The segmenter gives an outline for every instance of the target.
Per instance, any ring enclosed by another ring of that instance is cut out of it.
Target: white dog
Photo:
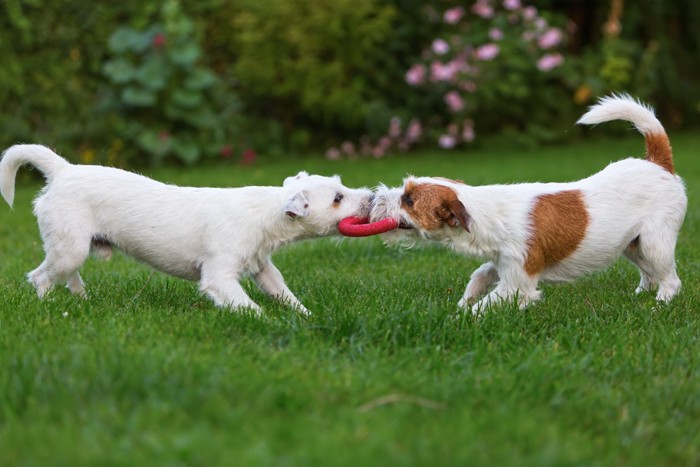
[[[269,295],[285,301],[301,311],[307,311],[286,285],[281,274],[269,257],[280,246],[298,240],[337,234],[337,223],[347,216],[364,216],[368,214],[372,193],[370,189],[350,189],[342,185],[339,176],[323,177],[302,172],[285,180],[282,187],[200,188],[168,185],[121,169],[90,165],[72,165],[49,149],[39,145],[15,145],[7,150],[0,161],[0,193],[12,207],[16,172],[21,165],[29,162],[44,173],[48,183],[33,204],[46,254],[45,261],[27,276],[41,298],[56,284],[66,284],[72,293],[85,297],[85,288],[78,271],[91,251],[104,258],[110,258],[113,246],[163,272],[182,278],[199,281],[200,290],[220,306],[260,310],[238,282],[243,274],[251,274],[261,289]]]
[[[674,253],[678,233],[685,216],[687,201],[683,182],[674,172],[671,147],[664,129],[650,108],[624,95],[603,98],[578,120],[579,124],[594,124],[617,119],[631,121],[646,140],[646,160],[631,158],[612,163],[600,172],[583,180],[566,183],[532,183],[508,185],[470,186],[450,179],[422,177],[407,177],[402,188],[379,187],[372,208],[371,221],[390,217],[415,230],[398,230],[384,235],[389,239],[410,240],[420,238],[442,242],[458,252],[490,260],[473,273],[458,306],[467,308],[494,284],[495,288],[470,308],[476,313],[499,301],[517,299],[521,309],[540,297],[537,287],[539,281],[571,281],[580,276],[607,266],[623,254],[639,268],[641,279],[637,292],[658,287],[657,300],[668,302],[679,292],[681,283],[676,273]]]

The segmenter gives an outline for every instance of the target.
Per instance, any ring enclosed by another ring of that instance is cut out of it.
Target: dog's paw
[[[478,301],[476,297],[464,296],[459,301],[457,305],[460,312],[465,311],[471,312],[471,314],[475,316],[483,314],[486,310],[490,303],[485,297]]]
[[[472,315],[477,316],[484,315],[487,310],[487,309],[491,304],[489,301],[481,300],[475,303],[469,308],[472,314]]]
[[[242,307],[241,307],[237,310],[243,310],[253,315],[253,316],[260,317],[263,315],[263,311],[261,307],[256,304],[252,304],[254,305],[246,305]]]
[[[459,307],[466,309],[474,305],[479,301],[479,297],[480,297],[484,294],[470,294],[466,293],[460,300],[458,304]]]
[[[229,304],[223,305],[223,308],[228,309],[231,313],[248,314],[258,317],[262,316],[263,312],[261,307],[255,303],[251,301],[246,303],[238,304]]]

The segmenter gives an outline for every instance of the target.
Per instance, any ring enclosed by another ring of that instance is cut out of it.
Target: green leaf
[[[144,62],[142,66],[136,70],[135,74],[137,81],[150,90],[157,91],[162,89],[166,86],[168,78],[170,74],[170,69],[162,58],[158,57],[154,57]]]
[[[162,159],[170,150],[172,143],[172,137],[163,138],[159,133],[150,130],[146,130],[139,134],[136,140],[138,145],[144,150],[156,159]]]
[[[198,45],[191,42],[189,42],[180,47],[175,47],[168,49],[168,53],[173,62],[181,66],[190,66],[198,60],[200,56],[200,49]]]
[[[121,58],[117,58],[107,62],[104,66],[104,72],[113,84],[125,84],[134,79],[136,72],[132,64],[128,60]]]
[[[122,54],[130,51],[135,52],[141,52],[146,49],[151,45],[151,40],[152,32],[140,32],[128,27],[120,27],[110,37],[108,43],[108,47],[110,51],[116,54]]]
[[[137,107],[149,107],[155,104],[156,100],[156,95],[148,90],[132,87],[127,87],[122,91],[121,96],[123,102],[129,105]]]
[[[191,73],[184,82],[184,87],[193,90],[201,90],[213,86],[218,80],[217,75],[210,71],[204,68],[194,68]]]
[[[183,89],[179,89],[174,91],[172,95],[172,100],[175,105],[189,109],[194,108],[201,104],[202,100],[202,94],[198,92],[191,91]]]
[[[108,48],[111,52],[119,54],[119,53],[123,53],[131,49],[132,42],[133,44],[135,31],[130,28],[126,27],[122,27],[117,29],[110,37],[108,41]]]
[[[210,129],[216,127],[219,121],[213,111],[206,107],[202,107],[195,109],[185,109],[171,103],[165,106],[165,114],[168,119],[185,123],[193,127],[202,129],[203,128]]]
[[[176,137],[171,137],[172,146],[173,152],[179,159],[188,164],[193,164],[198,161],[201,155],[201,151],[195,141],[190,138],[184,137],[174,138]]]

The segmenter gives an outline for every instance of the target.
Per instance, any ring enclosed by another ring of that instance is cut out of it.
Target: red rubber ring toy
[[[395,219],[387,218],[372,223],[368,223],[368,218],[353,217],[349,217],[342,220],[338,225],[338,230],[342,235],[352,237],[362,237],[376,235],[397,229],[399,225]]]

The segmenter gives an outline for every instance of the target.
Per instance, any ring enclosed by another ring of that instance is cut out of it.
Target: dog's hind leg
[[[638,266],[641,276],[640,284],[636,291],[649,290],[658,283],[656,299],[660,301],[668,302],[677,294],[681,286],[681,282],[677,274],[675,264],[675,248],[677,233],[668,229],[649,229],[641,233],[637,241],[637,245],[632,248],[628,247],[624,254]]]
[[[623,253],[627,259],[637,266],[640,274],[640,281],[638,286],[635,290],[635,293],[639,294],[645,291],[650,291],[657,285],[652,282],[649,271],[652,269],[651,267],[642,255],[640,245],[640,238],[638,235],[627,247]]]
[[[235,309],[240,308],[248,308],[259,314],[261,310],[259,306],[249,297],[239,282],[240,276],[240,269],[232,266],[236,261],[229,258],[208,261],[202,264],[199,288],[201,292],[209,297],[217,306]]]
[[[491,261],[483,264],[473,272],[468,283],[464,295],[457,305],[460,307],[465,308],[475,302],[477,298],[483,294],[490,286],[497,282],[499,278],[496,266]]]
[[[272,297],[285,302],[297,309],[300,313],[308,314],[309,312],[299,300],[295,296],[287,286],[282,275],[268,257],[259,272],[255,274],[254,279],[262,290]]]
[[[86,296],[85,288],[78,271],[88,256],[90,247],[89,238],[80,238],[83,236],[72,236],[62,231],[60,235],[50,234],[44,235],[44,246],[47,254],[43,263],[36,269],[28,274],[28,280],[35,288],[39,297],[43,298],[56,284],[66,284],[72,293],[84,297]]]
[[[39,267],[32,271],[27,274],[27,279],[29,283],[33,285],[36,291],[39,298],[43,298],[53,287],[53,283],[50,279],[46,271],[46,261],[43,261]]]
[[[87,298],[87,294],[85,288],[84,283],[78,271],[76,271],[70,275],[67,281],[67,286],[71,293],[78,296],[82,298]]]
[[[52,284],[66,284],[71,293],[82,297],[86,297],[85,287],[78,271],[88,257],[90,249],[90,243],[89,238],[79,238],[63,238],[59,241],[46,242],[47,248],[47,253],[45,263],[44,261],[46,273]]]
[[[40,298],[44,297],[54,286],[60,284],[67,285],[72,293],[85,297],[85,288],[78,271],[89,255],[91,240],[91,222],[89,212],[78,211],[70,203],[66,205],[60,205],[48,202],[46,193],[35,201],[34,210],[36,214],[46,256],[41,265],[36,269],[28,274],[29,282],[33,284]]]
[[[677,275],[675,261],[675,248],[677,233],[665,231],[652,236],[648,235],[641,238],[642,246],[642,253],[651,267],[650,274],[651,280],[659,285],[656,297],[658,301],[668,302],[677,294],[681,286],[681,282]]]

